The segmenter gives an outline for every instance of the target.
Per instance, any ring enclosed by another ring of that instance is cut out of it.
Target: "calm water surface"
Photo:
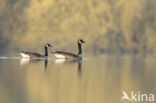
[[[34,59],[30,61],[26,59],[22,59],[18,57],[12,57],[8,58],[4,57],[0,57],[0,103],[131,103],[126,100],[121,101],[122,91],[126,91],[129,95],[133,91],[136,93],[140,92],[143,93],[151,93],[156,95],[156,57],[149,57],[130,55],[121,55],[117,56],[111,55],[100,55],[98,56],[88,56],[85,60],[81,61],[70,61],[56,60],[53,58],[49,58],[48,60],[42,59],[38,60]]]

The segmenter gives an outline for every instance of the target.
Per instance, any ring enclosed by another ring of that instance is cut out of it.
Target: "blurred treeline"
[[[76,42],[78,38],[82,38],[88,43],[82,47],[85,52],[97,53],[110,52],[148,52],[152,53],[156,52],[156,0],[0,0],[0,51],[4,51],[10,48],[13,49],[17,48],[27,50],[41,50],[42,45],[43,45],[47,42],[51,43],[54,45],[53,49],[58,49],[71,51],[76,52],[77,48],[77,44]]]

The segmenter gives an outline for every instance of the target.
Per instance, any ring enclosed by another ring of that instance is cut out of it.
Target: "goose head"
[[[47,42],[45,46],[48,47],[52,47],[52,45],[48,43]]]
[[[85,41],[81,39],[80,40],[79,38],[78,43],[83,44],[81,43],[85,43]]]

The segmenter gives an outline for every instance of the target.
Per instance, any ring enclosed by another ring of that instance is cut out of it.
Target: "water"
[[[23,59],[19,57],[0,57],[0,103],[131,103],[127,100],[121,101],[121,97],[123,96],[122,91],[126,91],[129,96],[131,91],[144,93],[151,93],[156,95],[156,79],[155,81],[156,75],[156,57],[150,57],[131,55],[100,55],[98,56],[88,56],[82,61],[70,61],[56,60],[55,58],[51,58],[45,59],[46,58],[37,59],[33,59],[30,61],[26,59]]]

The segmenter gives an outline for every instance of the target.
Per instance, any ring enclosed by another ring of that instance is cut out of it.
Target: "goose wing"
[[[43,57],[41,54],[33,52],[26,52],[22,51],[21,53],[22,53],[30,57]]]
[[[60,51],[56,51],[54,52],[50,52],[53,54],[58,58],[65,58],[63,59],[67,58],[65,59],[72,58],[77,58],[78,56],[78,55],[68,52]]]

